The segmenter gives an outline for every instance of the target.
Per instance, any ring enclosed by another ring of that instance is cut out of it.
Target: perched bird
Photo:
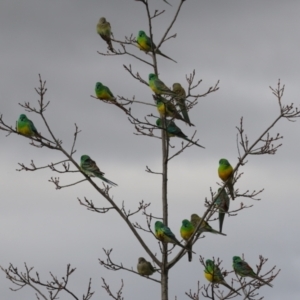
[[[115,102],[116,100],[114,96],[108,87],[103,85],[101,82],[97,82],[95,88],[95,92],[97,97],[102,100],[106,100],[110,101]]]
[[[233,181],[233,169],[228,160],[223,158],[224,159],[220,159],[219,163],[218,174],[221,180],[222,178],[223,182],[226,182],[227,180],[227,186],[229,190],[229,191],[233,201],[234,200],[234,196]]]
[[[215,205],[218,207],[219,211],[219,231],[222,232],[223,222],[224,222],[225,214],[226,213],[228,212],[230,203],[230,199],[225,189],[223,189],[221,193],[219,195],[215,202]],[[218,194],[220,192],[221,188],[219,188],[218,190]]]
[[[226,236],[226,234],[220,232],[215,230],[209,225],[207,221],[203,220],[198,231],[200,233],[204,232],[208,232],[216,234],[220,234]],[[203,219],[196,214],[192,214],[191,217],[191,221],[190,221],[194,227],[196,230],[196,228],[201,221]]]
[[[229,285],[228,285],[224,279],[223,275],[222,275],[221,271],[218,266],[216,266],[212,260],[208,259],[207,261],[206,259],[206,266],[204,271],[204,275],[207,280],[213,283],[221,284],[225,286],[235,293],[240,294]]]
[[[259,277],[248,264],[248,263],[243,260],[238,256],[234,256],[233,259],[233,268],[236,273],[242,277],[250,277],[258,280],[270,286],[271,287],[273,287],[274,286]]]
[[[182,221],[182,225],[180,229],[180,233],[182,238],[186,241],[188,241],[188,240],[194,232],[195,230],[194,226],[186,219]],[[192,245],[191,243],[187,243],[186,246],[190,251],[188,253],[188,259],[190,263],[192,260]]]
[[[29,119],[27,117],[25,114],[21,114],[17,122],[17,131],[22,134],[28,137],[35,137],[44,139],[52,143],[51,141],[41,136],[38,132],[33,122]]]
[[[156,49],[156,45],[151,41],[150,37],[148,37],[144,31],[139,31],[136,40],[137,38],[137,42],[139,49],[147,53],[150,51],[152,51],[152,47],[153,45],[153,50],[158,54],[177,63],[176,61],[162,53],[159,49],[157,51]]]
[[[117,186],[117,184],[109,180],[102,175],[106,174],[100,171],[100,170],[94,161],[87,155],[82,155],[81,158],[80,165],[82,172],[89,176],[94,176],[99,178],[113,186]]]
[[[138,261],[137,268],[138,273],[144,276],[144,275],[148,276],[153,274],[156,270],[152,265],[150,262],[146,261],[143,257],[139,257]]]
[[[193,141],[187,138],[187,137],[181,130],[174,122],[170,120],[166,120],[166,132],[167,130],[168,137],[173,137],[175,136],[183,139],[199,147],[204,148],[204,147]],[[161,128],[162,128],[162,121],[159,117],[156,121],[156,125]]]
[[[167,87],[158,77],[158,76],[152,73],[150,73],[149,76],[149,86],[152,90],[155,93],[161,95],[159,94],[164,94],[174,96],[176,96],[176,94]]]
[[[174,83],[173,86],[173,92],[174,92],[178,95],[175,99],[179,107],[185,121],[189,123],[190,123],[190,121],[187,110],[185,102],[186,98],[186,93],[184,89],[182,87],[180,83]]]
[[[169,227],[165,226],[162,222],[158,221],[156,221],[155,224],[155,234],[158,240],[159,240],[165,243],[171,243],[179,246],[186,249],[177,239],[170,229]]]
[[[153,96],[156,102],[157,109],[161,116],[164,116],[178,119],[183,121],[185,122],[187,121],[183,119],[177,110],[174,104],[170,101],[166,99],[161,96]],[[195,126],[194,125],[189,123],[189,125]]]
[[[112,51],[113,49],[111,41],[111,28],[110,23],[106,21],[106,18],[102,17],[101,17],[98,22],[96,28],[97,32],[101,37],[102,39],[106,41],[110,50]]]

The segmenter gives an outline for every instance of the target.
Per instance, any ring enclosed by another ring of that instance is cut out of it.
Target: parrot
[[[137,269],[138,273],[142,275],[142,276],[146,275],[147,276],[152,275],[156,270],[152,265],[151,263],[145,260],[145,258],[141,257],[140,256],[138,260]]]
[[[83,173],[84,173],[88,176],[94,176],[99,178],[113,186],[117,186],[117,184],[109,180],[102,175],[106,174],[100,171],[100,170],[94,161],[87,155],[83,155],[81,156],[80,167]]]
[[[166,124],[167,128],[166,129],[168,136],[169,137],[173,137],[175,136],[183,139],[199,147],[204,148],[204,147],[189,139],[187,137],[181,130],[174,122],[170,120],[166,120]],[[160,128],[162,128],[162,122],[160,118],[159,117],[156,121],[156,125]]]
[[[204,275],[207,280],[213,283],[221,284],[225,286],[229,289],[235,293],[240,294],[229,285],[228,285],[224,279],[223,275],[222,275],[221,271],[218,266],[216,266],[212,260],[208,259],[207,261],[206,259],[206,266],[204,271]]]
[[[155,224],[155,234],[158,240],[159,240],[165,243],[171,243],[179,246],[185,249],[187,248],[181,244],[177,239],[170,229],[170,228],[166,226],[160,221],[156,221]],[[189,251],[191,251],[190,249]]]
[[[108,87],[103,85],[101,82],[97,82],[95,88],[95,92],[97,97],[102,100],[107,100],[113,102],[117,101],[116,100],[114,96]]]
[[[215,230],[204,220],[203,221],[198,231],[200,233],[204,232],[208,232],[216,234],[220,234],[224,236],[226,236],[226,234],[220,232]],[[197,225],[201,222],[201,220],[203,219],[196,214],[192,214],[191,217],[191,221],[190,221],[196,230]]]
[[[148,37],[144,31],[139,31],[136,39],[139,49],[147,53],[150,51],[152,51],[152,46],[153,44],[153,50],[158,54],[164,57],[177,63],[176,61],[162,53],[159,49],[157,51],[156,49],[156,45],[153,43],[151,41],[150,37]]]
[[[152,90],[155,93],[160,95],[161,94],[171,95],[172,96],[176,96],[176,93],[175,93],[168,88],[158,77],[158,76],[152,73],[150,73],[148,77],[149,77],[149,86]]]
[[[184,119],[187,123],[190,123],[190,121],[187,110],[185,102],[186,98],[186,93],[184,89],[182,87],[180,83],[174,83],[173,86],[173,92],[174,92],[178,95],[175,99],[179,107]]]
[[[250,277],[258,280],[270,286],[271,287],[273,287],[274,286],[259,277],[248,264],[248,263],[243,260],[238,256],[234,256],[233,259],[233,268],[236,273],[242,277]]]
[[[178,119],[184,122],[188,122],[184,119],[183,119],[177,110],[174,104],[170,101],[166,99],[161,96],[153,96],[156,102],[157,109],[161,116],[164,116]],[[190,126],[194,126],[193,124],[189,123]]]
[[[225,189],[223,189],[221,193],[216,200],[215,203],[217,206],[219,210],[219,231],[222,232],[223,222],[224,222],[225,214],[226,213],[228,212],[230,203],[230,199]],[[221,189],[220,187],[218,190],[218,194]]]
[[[17,122],[17,132],[18,132],[28,137],[36,137],[42,139],[44,139],[51,143],[52,143],[51,141],[41,136],[38,132],[33,122],[29,119],[27,117],[25,114],[21,114]]]
[[[182,238],[186,241],[188,241],[188,240],[194,232],[195,230],[194,226],[186,219],[185,218],[182,222],[182,225],[180,229],[180,233]],[[190,263],[192,260],[192,251],[190,251],[189,253],[188,251],[188,259]],[[190,250],[192,250],[192,244],[188,245],[188,242],[186,246],[187,248],[188,246]]]
[[[222,158],[221,160],[220,158],[219,164],[218,173],[221,180],[222,178],[223,182],[227,181],[227,186],[230,192],[230,194],[232,198],[232,200],[234,200],[234,196],[233,181],[233,169],[227,159]]]
[[[111,41],[111,27],[110,23],[106,21],[106,18],[102,17],[101,17],[98,22],[96,28],[97,32],[101,37],[101,38],[107,42],[109,49],[110,50],[112,51],[113,49]]]

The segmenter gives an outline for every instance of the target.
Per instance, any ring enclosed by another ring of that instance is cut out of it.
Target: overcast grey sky
[[[6,123],[13,125],[23,110],[17,103],[31,102],[36,105],[38,97],[34,90],[38,85],[38,73],[47,83],[46,100],[51,100],[46,116],[56,136],[61,139],[66,150],[72,146],[75,121],[81,130],[76,147],[75,159],[79,161],[81,154],[89,154],[112,181],[119,185],[110,191],[119,206],[124,201],[127,209],[134,210],[140,201],[151,202],[149,212],[161,216],[160,177],[144,172],[146,165],[155,171],[160,171],[161,149],[159,140],[133,135],[134,129],[123,112],[112,106],[91,98],[97,80],[109,86],[114,94],[152,103],[151,90],[134,79],[123,69],[123,64],[129,65],[145,79],[152,71],[150,67],[128,56],[108,57],[100,56],[97,51],[106,52],[107,45],[96,33],[95,27],[100,17],[104,16],[110,21],[115,38],[122,39],[141,30],[148,32],[148,23],[143,3],[134,1],[102,0],[77,1],[57,0],[2,0],[0,6],[1,52],[0,111]],[[169,86],[180,81],[186,89],[185,75],[196,69],[196,78],[204,81],[196,90],[200,94],[220,80],[220,90],[200,100],[198,105],[190,112],[191,121],[196,125],[197,137],[206,150],[193,146],[171,162],[169,180],[169,226],[178,238],[182,219],[189,218],[190,213],[204,213],[204,199],[210,195],[209,189],[217,190],[217,171],[219,158],[226,157],[234,166],[237,162],[236,129],[242,115],[249,140],[254,141],[279,115],[278,105],[268,86],[276,87],[279,77],[286,86],[283,103],[293,103],[299,107],[299,77],[300,63],[299,16],[300,4],[296,1],[220,1],[186,0],[170,34],[177,33],[177,38],[162,44],[161,51],[176,60],[177,64],[158,56],[160,78]],[[160,299],[160,289],[158,284],[125,271],[111,272],[99,265],[98,258],[105,259],[102,248],[114,248],[111,258],[129,268],[136,268],[137,258],[141,256],[150,259],[121,219],[115,212],[100,215],[88,211],[78,204],[77,197],[92,199],[100,207],[108,205],[86,182],[68,189],[56,190],[48,180],[57,174],[47,170],[36,172],[16,172],[19,163],[29,164],[32,158],[38,166],[64,159],[62,154],[46,149],[38,149],[29,145],[29,140],[16,135],[5,137],[5,132],[0,132],[2,156],[0,218],[1,237],[0,266],[7,267],[10,262],[23,271],[25,262],[39,272],[42,279],[50,281],[49,270],[59,277],[63,276],[68,262],[78,269],[71,278],[70,287],[79,297],[85,292],[89,278],[93,277],[92,288],[96,293],[92,299],[109,299],[102,287],[101,277],[105,278],[114,292],[118,289],[123,278],[125,286],[123,293],[124,299]],[[231,271],[232,256],[245,254],[246,259],[255,270],[259,254],[269,258],[264,271],[275,265],[282,270],[270,289],[267,285],[259,290],[261,296],[271,300],[298,299],[300,292],[298,281],[300,274],[300,244],[296,229],[299,225],[298,185],[300,172],[297,162],[299,147],[299,124],[281,120],[272,133],[284,134],[283,145],[274,156],[252,156],[241,170],[244,174],[236,186],[240,191],[265,189],[259,202],[240,198],[231,203],[231,209],[237,209],[242,201],[247,205],[254,204],[253,208],[241,211],[236,217],[225,218],[223,229],[227,237],[208,235],[195,245],[193,263],[188,263],[185,257],[170,271],[170,299],[188,299],[184,294],[188,290],[196,291],[197,281],[207,284],[198,257],[219,257],[223,260],[222,267]],[[154,38],[157,43],[175,14],[179,0],[171,0],[172,8],[161,0],[149,0],[152,11],[166,9],[166,13],[154,20]],[[0,299],[35,299],[34,291],[28,288],[18,292],[10,292],[11,283],[0,273]],[[150,113],[156,113],[156,109],[149,106],[135,105],[131,111],[140,118]],[[36,114],[26,113],[42,134],[49,136],[41,119]],[[157,241],[150,235],[141,232],[142,236],[154,252],[159,252]],[[71,183],[81,178],[80,174],[60,175],[62,185]],[[192,135],[194,129],[177,122],[185,134]],[[132,52],[144,59],[150,58],[134,47],[128,47]],[[131,220],[146,225],[143,215],[135,215]],[[179,149],[181,140],[173,139],[171,143]],[[62,294],[60,299],[71,299],[67,294]],[[212,227],[218,228],[218,222],[211,222]],[[101,180],[94,180],[102,186]],[[231,275],[225,279],[230,282]]]

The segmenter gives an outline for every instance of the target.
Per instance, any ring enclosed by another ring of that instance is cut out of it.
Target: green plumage
[[[239,293],[228,284],[226,282],[219,268],[212,260],[208,259],[206,262],[204,273],[206,279],[211,282],[214,283],[221,284],[225,286],[232,291],[240,295],[240,293]]]
[[[233,259],[233,268],[236,273],[242,277],[250,277],[258,280],[263,283],[269,285],[270,287],[274,287],[272,285],[258,276],[248,264],[248,263],[243,260],[238,256],[234,256]]]
[[[176,61],[162,53],[159,49],[156,49],[156,45],[151,41],[150,37],[148,37],[144,31],[139,31],[136,39],[139,49],[147,53],[152,50],[156,52],[158,54],[166,58],[175,62],[176,64]]]
[[[82,172],[89,176],[92,176],[97,177],[113,186],[117,186],[117,184],[111,181],[103,176],[106,173],[101,172],[100,170],[94,161],[87,155],[82,155],[81,158],[80,165]]]
[[[174,122],[170,120],[166,120],[166,129],[168,136],[169,137],[173,137],[175,136],[183,139],[199,147],[204,148],[204,147],[193,141],[187,138],[187,137],[181,130]],[[162,121],[159,117],[156,121],[156,125],[161,128],[162,128]]]
[[[191,241],[190,243],[187,242],[194,232],[195,230],[194,226],[193,226],[189,220],[185,219],[182,222],[182,227],[181,225],[180,232],[181,236],[186,242],[186,248],[190,250],[188,253],[188,259],[190,263],[192,260],[192,245]]]
[[[152,90],[155,93],[159,95],[163,94],[167,95],[176,96],[176,93],[175,93],[168,88],[158,77],[158,76],[152,73],[150,73],[148,77],[149,81],[149,86]]]

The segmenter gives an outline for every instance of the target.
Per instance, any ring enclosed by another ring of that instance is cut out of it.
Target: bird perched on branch
[[[191,123],[189,118],[185,102],[186,100],[186,93],[180,83],[174,83],[173,86],[173,92],[174,92],[178,95],[175,99],[179,107],[184,119],[187,123]]]
[[[186,219],[182,221],[182,225],[180,229],[180,233],[182,238],[186,241],[188,241],[190,237],[191,237],[195,230],[194,226],[191,223],[191,222]],[[186,246],[190,251],[188,253],[188,259],[190,263],[192,260],[192,245],[191,243],[187,243]]]
[[[102,17],[101,17],[98,22],[96,28],[97,32],[101,37],[102,39],[106,41],[110,50],[112,51],[113,49],[111,41],[111,27],[110,23],[106,21],[106,18]]]
[[[227,182],[227,186],[230,192],[230,194],[232,198],[232,200],[234,200],[234,196],[233,181],[233,169],[228,160],[223,158],[219,160],[219,163],[218,174],[221,180],[222,178],[223,182]]]
[[[156,221],[155,224],[155,234],[158,240],[159,240],[165,243],[171,243],[179,246],[190,251],[192,251],[188,249],[179,242],[169,227],[165,226],[161,221]]]
[[[273,285],[272,285],[258,276],[248,264],[248,263],[243,260],[238,256],[234,256],[233,259],[233,268],[236,273],[242,277],[250,277],[258,280],[263,283],[268,285],[271,287],[273,287]]]
[[[138,260],[137,269],[138,273],[144,276],[144,275],[148,276],[153,274],[156,270],[152,265],[151,263],[145,260],[145,258],[141,257]]]
[[[224,222],[225,214],[226,213],[228,212],[230,203],[230,199],[225,189],[225,187],[219,195],[215,202],[215,205],[218,207],[219,211],[219,231],[222,232],[223,222]],[[219,188],[218,190],[218,194],[220,192],[221,188]]]
[[[158,76],[152,73],[150,73],[148,77],[149,81],[149,86],[152,90],[155,93],[159,95],[162,94],[174,96],[176,96],[176,93],[175,93],[168,88],[158,77]]]
[[[166,120],[166,129],[168,136],[169,137],[173,137],[175,136],[183,139],[199,147],[204,148],[204,147],[193,141],[187,138],[187,137],[181,130],[174,122],[170,120]],[[156,125],[161,128],[163,128],[162,125],[162,121],[159,117],[156,121]]]
[[[116,100],[113,94],[107,86],[104,86],[101,82],[97,82],[95,88],[95,93],[98,98],[102,100],[107,100],[113,102],[117,101]]]
[[[156,45],[153,43],[152,42],[150,37],[148,37],[144,31],[139,31],[136,39],[139,49],[147,53],[150,51],[152,51],[152,46],[153,48],[153,50],[158,54],[164,57],[177,63],[176,61],[162,53],[158,48],[156,51]]]
[[[191,217],[191,222],[195,229],[201,221],[203,221],[202,222],[199,229],[198,228],[198,233],[207,232],[213,233],[216,234],[220,234],[226,236],[226,234],[225,234],[213,229],[208,223],[208,222],[204,220],[196,214],[192,214]]]
[[[95,162],[87,155],[82,155],[81,158],[80,165],[82,172],[89,176],[92,176],[97,177],[113,186],[117,186],[117,184],[111,181],[103,176],[106,173],[101,172],[99,168]]]
[[[206,266],[204,271],[204,275],[207,280],[213,283],[221,284],[225,286],[232,291],[240,295],[240,293],[239,293],[228,284],[226,283],[219,267],[215,265],[215,264],[212,260],[208,259],[207,261],[206,259]]]
[[[177,110],[175,106],[171,101],[164,98],[165,97],[153,95],[154,100],[155,98],[157,109],[161,116],[164,116],[178,119],[189,124],[190,126],[194,126],[193,124],[189,123],[184,119],[182,118],[180,114]]]
[[[17,122],[17,132],[18,132],[28,137],[36,137],[42,139],[44,139],[51,143],[52,143],[51,141],[41,136],[38,132],[33,122],[29,119],[27,117],[25,114],[21,114]]]

